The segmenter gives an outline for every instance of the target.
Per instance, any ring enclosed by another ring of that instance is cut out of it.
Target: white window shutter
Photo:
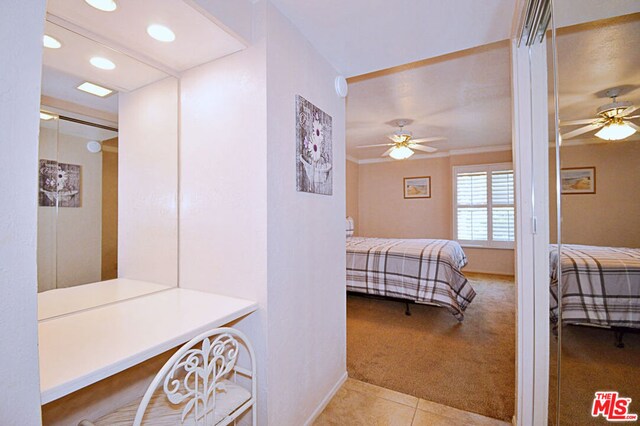
[[[514,241],[515,234],[514,213],[514,176],[512,170],[504,170],[502,171],[493,171],[491,176],[492,208],[492,239],[495,241]]]
[[[514,174],[510,165],[494,165],[463,166],[459,168],[454,168],[455,188],[454,210],[456,227],[456,238],[461,241],[471,243],[476,241],[481,245],[489,247],[510,247],[515,238],[514,195]]]

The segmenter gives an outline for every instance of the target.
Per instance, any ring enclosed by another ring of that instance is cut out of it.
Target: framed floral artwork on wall
[[[297,191],[328,195],[332,195],[332,117],[298,94],[296,100],[296,163]]]
[[[61,163],[53,160],[49,160],[41,159],[39,171],[39,206],[48,207],[80,207],[81,166],[77,165]]]

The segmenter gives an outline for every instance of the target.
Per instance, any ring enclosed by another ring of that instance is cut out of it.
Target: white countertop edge
[[[199,327],[184,333],[172,339],[163,342],[145,351],[136,354],[126,359],[104,367],[97,370],[91,373],[77,378],[64,384],[45,390],[41,392],[41,404],[43,405],[58,399],[113,375],[123,371],[147,360],[177,346],[185,343],[192,338],[212,328],[218,327],[232,322],[253,312],[258,309],[258,304],[254,301],[253,303],[235,312]]]

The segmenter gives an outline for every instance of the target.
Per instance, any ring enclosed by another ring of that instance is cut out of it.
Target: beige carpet
[[[623,340],[626,348],[615,348],[613,331],[572,325],[563,327],[561,366],[560,425],[574,425],[579,426],[612,424],[601,417],[591,418],[591,410],[595,391],[606,390],[617,391],[624,397],[633,398],[629,411],[640,415],[640,334],[625,334]],[[550,345],[551,350],[550,365],[551,376],[550,384],[549,425],[556,424],[556,415],[557,377],[556,362],[557,340],[552,335]],[[632,422],[628,424],[639,424]]]
[[[498,276],[467,274],[478,295],[465,312],[465,319],[461,324],[445,309],[431,306],[411,305],[412,316],[404,316],[404,303],[349,296],[347,302],[347,365],[349,377],[438,403],[510,422],[514,411],[515,375],[515,286],[512,279]]]

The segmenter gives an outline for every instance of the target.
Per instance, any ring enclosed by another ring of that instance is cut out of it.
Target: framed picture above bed
[[[596,194],[596,172],[595,167],[582,167],[580,168],[561,168],[561,194]]]
[[[404,192],[404,199],[410,199],[431,198],[431,176],[423,176],[421,177],[405,177],[403,182]]]

